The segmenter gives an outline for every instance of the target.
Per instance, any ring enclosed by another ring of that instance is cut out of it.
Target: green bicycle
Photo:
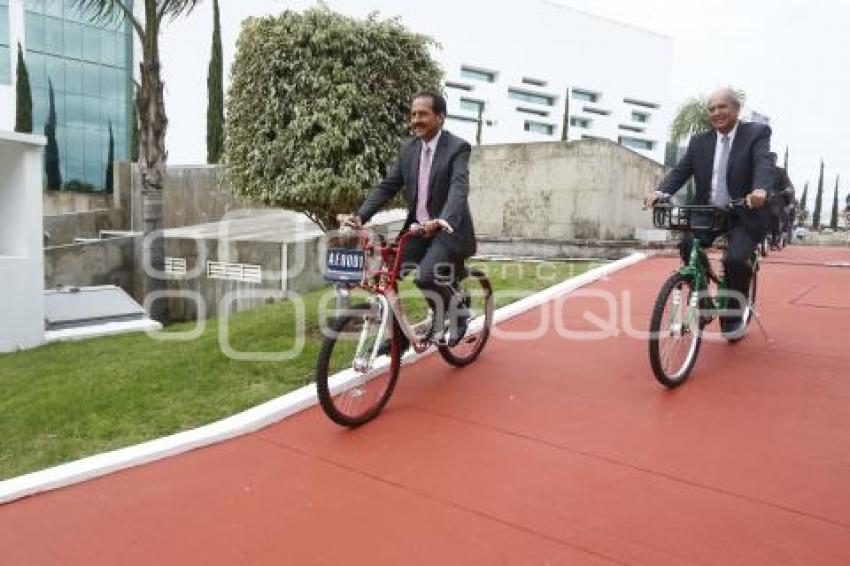
[[[694,238],[687,263],[667,279],[657,296],[650,323],[649,354],[651,366],[657,380],[667,388],[677,387],[687,380],[697,360],[705,327],[727,310],[731,291],[727,287],[724,280],[716,274],[706,253],[698,239]],[[653,205],[653,224],[658,228],[677,231],[708,230],[723,232],[727,228],[730,214],[736,207],[745,207],[745,200],[734,201],[727,207],[696,205],[678,206],[662,201]],[[759,251],[755,249],[751,259],[753,271],[747,299],[742,306],[743,327],[735,336],[727,336],[727,340],[734,342],[744,337],[751,321],[757,314],[755,308],[759,268]]]

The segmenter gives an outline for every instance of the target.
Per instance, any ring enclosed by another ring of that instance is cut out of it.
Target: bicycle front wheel
[[[470,269],[468,275],[460,282],[459,294],[461,302],[460,308],[466,308],[469,318],[469,326],[466,334],[457,345],[450,347],[446,345],[439,346],[438,351],[445,361],[457,367],[462,367],[474,361],[480,354],[489,339],[494,317],[494,300],[490,282],[482,272],[476,269]]]
[[[328,417],[339,425],[350,427],[360,426],[377,416],[389,400],[398,377],[402,352],[398,351],[401,331],[393,315],[389,313],[388,327],[381,331],[381,315],[372,308],[355,308],[337,317],[329,326],[318,357],[316,379],[318,397],[322,408]],[[389,336],[393,336],[388,363],[379,364],[374,352]]]
[[[694,295],[694,282],[691,277],[675,274],[666,281],[656,300],[650,323],[649,355],[652,368],[657,380],[667,388],[677,387],[686,381],[697,359],[702,337],[698,301],[692,306],[691,299]]]

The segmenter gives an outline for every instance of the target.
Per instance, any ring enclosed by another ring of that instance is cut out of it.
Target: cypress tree
[[[220,162],[223,151],[224,141],[224,113],[223,70],[221,35],[219,5],[218,0],[214,0],[213,4],[214,24],[212,40],[211,56],[208,74],[207,147],[207,162],[211,164]]]
[[[837,174],[834,192],[833,206],[830,223],[830,228],[834,231],[838,229],[838,205],[839,201],[838,197],[839,181],[839,177]]]
[[[18,43],[17,65],[16,76],[16,118],[14,130],[17,132],[28,133],[33,133],[32,102],[31,87],[21,45],[22,44]]]
[[[109,139],[108,142],[108,151],[104,184],[104,189],[107,194],[112,194],[114,191],[113,168],[114,154],[114,139],[111,119],[108,124]]]
[[[822,160],[821,161],[820,171],[816,196],[815,207],[813,213],[813,221],[812,225],[815,230],[820,229],[820,219],[822,208],[823,186],[823,182],[824,164]]]
[[[48,118],[44,127],[44,133],[47,139],[47,145],[45,151],[45,170],[48,190],[60,190],[62,183],[60,167],[60,159],[58,146],[56,138],[56,124],[57,120],[56,116],[54,92],[51,80],[49,78],[49,97]]]
[[[568,87],[566,90],[564,108],[564,115],[563,119],[561,141],[568,141],[569,127],[569,97],[570,91]]]
[[[476,145],[481,145],[483,124],[483,103],[480,103],[478,107],[477,119],[476,138]]]

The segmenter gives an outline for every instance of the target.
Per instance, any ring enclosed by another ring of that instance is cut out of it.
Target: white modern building
[[[568,138],[601,137],[617,141],[661,163],[673,108],[671,103],[673,46],[670,38],[615,21],[590,15],[550,0],[432,0],[424,4],[401,0],[326,0],[330,9],[360,18],[377,11],[381,17],[399,16],[406,27],[434,38],[442,46],[433,53],[444,68],[449,109],[448,129],[475,143],[479,128],[479,108],[481,112],[480,140],[483,144],[561,140],[565,109],[568,113]],[[163,30],[164,77],[166,84],[166,105],[170,120],[168,145],[171,163],[199,163],[204,161],[205,105],[197,102],[204,96],[212,23],[211,2],[204,2],[187,18],[178,19]],[[246,17],[276,14],[286,9],[302,10],[316,5],[312,0],[243,0],[221,3],[222,31],[226,72],[230,68],[241,21]]]
[[[44,339],[44,285],[42,239],[42,165],[43,147],[47,141],[42,137],[0,130],[0,239],[0,353],[38,346]]]

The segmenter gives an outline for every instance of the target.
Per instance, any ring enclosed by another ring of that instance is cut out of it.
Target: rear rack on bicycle
[[[728,210],[720,207],[709,205],[676,205],[669,203],[661,203],[653,205],[653,224],[656,228],[677,231],[703,230],[724,231],[727,224]]]

